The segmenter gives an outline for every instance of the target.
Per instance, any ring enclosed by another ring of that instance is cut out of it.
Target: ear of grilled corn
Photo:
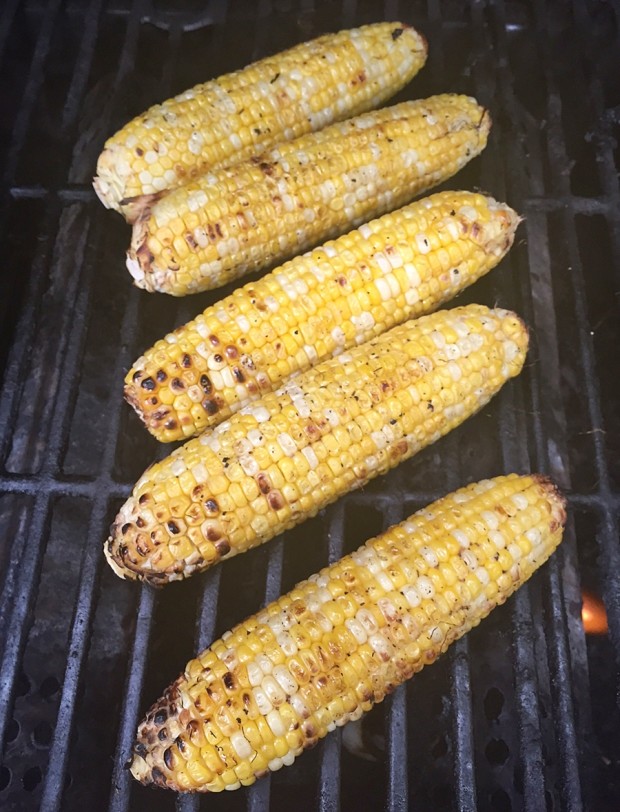
[[[159,583],[181,579],[265,541],[309,517],[345,493],[359,487],[447,433],[488,402],[506,380],[521,371],[527,347],[527,330],[518,317],[509,311],[472,305],[406,322],[375,339],[312,368],[180,448],[145,472],[116,518],[104,549],[110,563],[119,576]]]
[[[142,197],[157,194],[177,186],[216,166],[229,165],[257,153],[282,140],[289,140],[379,105],[399,90],[419,71],[426,61],[427,49],[425,39],[410,26],[394,22],[375,24],[321,37],[255,63],[241,70],[197,86],[152,108],[131,121],[107,141],[98,161],[94,188],[106,207],[122,211],[131,219],[139,210]]]
[[[426,666],[520,587],[548,558],[562,539],[566,504],[552,484],[541,476],[510,475],[473,484],[441,499],[309,579],[232,630],[187,664],[184,672],[151,709],[139,728],[130,771],[141,782],[184,791],[218,791],[251,784],[266,773],[287,765],[335,727],[358,718],[402,682]]]
[[[449,178],[486,146],[491,117],[473,98],[456,95],[441,95],[369,113],[277,146],[271,150],[228,169],[212,172],[170,193],[146,208],[135,223],[126,265],[140,288],[179,296],[214,288],[305,249],[407,202],[420,193]]]
[[[441,192],[389,214],[288,263],[206,309],[199,317],[162,339],[138,359],[125,378],[125,395],[157,440],[168,441],[182,439],[212,426],[265,392],[276,388],[289,376],[383,332],[401,321],[430,312],[494,267],[510,248],[519,219],[512,209],[486,196],[469,192]]]

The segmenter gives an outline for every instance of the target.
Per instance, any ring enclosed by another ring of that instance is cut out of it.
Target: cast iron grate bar
[[[137,613],[136,630],[128,661],[131,665],[128,672],[118,740],[109,806],[109,812],[125,812],[129,807],[131,791],[135,782],[126,767],[126,761],[131,751],[137,728],[141,694],[148,658],[149,642],[151,634],[155,591],[144,584],[140,589],[140,598]]]
[[[83,32],[70,86],[62,113],[61,128],[66,132],[73,126],[85,94],[95,51],[104,0],[91,0],[83,15]]]
[[[21,555],[19,579],[13,595],[13,604],[5,635],[5,645],[3,651],[3,661],[0,673],[0,742],[5,742],[7,725],[14,695],[15,684],[33,605],[32,597],[43,556],[43,543],[36,543],[46,535],[49,522],[51,501],[48,495],[42,494],[35,502],[31,512],[31,518],[28,531],[35,543],[26,545]]]

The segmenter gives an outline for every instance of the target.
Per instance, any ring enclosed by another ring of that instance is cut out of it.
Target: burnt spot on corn
[[[211,525],[207,528],[206,532],[206,536],[209,541],[215,542],[221,539],[221,534],[219,530]]]
[[[166,741],[168,737],[168,730],[166,727],[162,727],[159,731],[158,733],[158,737],[160,741]]]
[[[140,556],[145,557],[149,554],[150,550],[149,543],[147,537],[143,534],[138,534],[135,540],[135,544],[136,550]]]
[[[232,673],[227,671],[223,676],[223,682],[225,686],[228,690],[232,690],[235,688],[236,682]]]
[[[135,250],[136,257],[141,267],[145,270],[150,269],[155,259],[146,242],[142,242]]]
[[[225,353],[228,358],[233,360],[237,358],[239,354],[237,347],[233,345],[228,345],[225,349]]]
[[[232,368],[232,373],[235,379],[240,383],[246,382],[245,381],[245,376],[243,372],[239,367],[236,366]]]
[[[267,494],[271,491],[272,485],[269,477],[266,473],[262,472],[256,476],[256,481],[258,486],[260,490],[263,494]]]
[[[199,732],[199,725],[198,721],[193,719],[188,721],[185,728],[192,742],[196,736]],[[182,739],[178,736],[176,743],[180,751],[184,752],[186,746]]]
[[[184,368],[188,368],[192,366],[192,361],[190,355],[186,353],[187,354],[184,354],[181,360],[181,364]]]
[[[165,708],[160,708],[154,715],[153,720],[155,724],[160,725],[164,724],[167,720],[168,716],[167,712]]]
[[[157,381],[161,383],[167,379],[167,375],[163,369],[158,369],[155,376]]]
[[[404,30],[401,26],[401,28],[397,28],[392,31],[391,36],[392,40],[395,41],[402,36]]]
[[[219,410],[219,406],[216,399],[211,399],[207,398],[201,403],[206,413],[211,416],[215,415]]]
[[[229,553],[231,549],[230,545],[226,539],[221,539],[215,543],[215,547],[218,554],[223,557]]]
[[[268,503],[271,508],[275,510],[281,510],[285,505],[283,497],[279,490],[273,490],[268,493],[267,498]]]
[[[185,384],[178,378],[173,378],[170,383],[170,387],[172,391],[179,392],[185,390]]]
[[[147,377],[140,383],[141,387],[147,391],[153,391],[156,387],[155,381],[151,377]]]
[[[217,514],[219,511],[219,506],[217,502],[214,498],[208,498],[205,503],[205,509],[211,514]]]
[[[151,769],[151,775],[153,782],[158,786],[162,787],[166,787],[166,781],[164,775],[159,768],[153,766]]]
[[[200,383],[201,387],[205,393],[205,394],[209,395],[213,390],[213,386],[211,381],[208,375],[204,374],[200,376]]]
[[[174,766],[174,758],[173,753],[171,747],[164,749],[163,758],[165,764],[168,769],[173,770]]]
[[[172,520],[167,522],[167,527],[170,533],[171,533],[175,535],[180,533],[180,529],[177,524],[173,521]]]

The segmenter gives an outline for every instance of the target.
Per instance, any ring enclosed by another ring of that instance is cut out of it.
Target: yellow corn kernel
[[[528,340],[526,328],[514,313],[472,304],[407,322],[360,346],[309,369],[276,392],[272,392],[233,415],[227,422],[191,441],[147,470],[118,514],[104,549],[110,564],[119,576],[159,583],[182,579],[217,562],[252,548],[304,520],[352,489],[359,488],[442,436],[486,404],[508,379],[519,373],[524,361]],[[192,509],[203,513],[202,542],[196,547],[171,513],[165,495],[158,504],[156,516],[147,509],[158,489],[176,496],[178,477],[187,471],[197,473],[202,481],[191,490]],[[304,457],[317,477],[302,507],[295,457]],[[343,465],[336,430],[347,429],[356,423],[364,433],[361,442],[346,449],[347,465]],[[438,380],[455,391],[454,405],[445,408],[438,398],[430,410],[428,397]],[[267,511],[259,514],[245,499],[242,483],[255,480]],[[424,408],[392,410],[385,405],[412,397],[418,400],[424,391]],[[175,558],[174,553],[181,538],[192,552]],[[485,378],[481,386],[471,384],[481,370]],[[427,345],[422,357],[417,354],[419,346]],[[454,343],[445,341],[445,334],[456,337]],[[472,588],[478,583],[471,568]],[[269,468],[261,467],[258,459],[266,460]],[[204,481],[204,469],[214,472]]]

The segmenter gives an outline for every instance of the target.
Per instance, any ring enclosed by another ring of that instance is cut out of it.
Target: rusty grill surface
[[[617,704],[620,658],[620,549],[618,535],[620,468],[620,404],[616,357],[620,341],[620,196],[618,182],[620,91],[619,8],[615,2],[450,2],[369,2],[313,0],[213,2],[130,0],[6,0],[0,11],[0,237],[3,265],[0,275],[0,628],[3,652],[0,686],[0,807],[4,810],[281,810],[471,810],[611,810],[620,807],[620,715]],[[123,373],[141,350],[230,289],[180,300],[139,292],[123,267],[129,228],[96,201],[89,183],[104,139],[134,114],[180,90],[323,32],[382,19],[401,19],[420,28],[430,41],[429,63],[398,100],[451,91],[473,94],[492,111],[494,127],[487,151],[449,183],[452,188],[478,187],[508,202],[525,217],[515,248],[499,268],[459,299],[514,308],[532,328],[532,344],[526,369],[481,414],[400,468],[281,537],[206,574],[158,592],[116,579],[100,552],[108,525],[139,474],[161,451],[121,398]],[[548,472],[568,492],[572,516],[562,549],[528,585],[439,661],[370,712],[363,726],[368,761],[352,753],[347,733],[336,732],[289,767],[245,790],[214,796],[181,798],[139,787],[124,768],[138,719],[196,650],[293,584],[395,521],[463,483],[513,470]],[[610,633],[586,638],[580,618],[582,586],[604,597]]]

